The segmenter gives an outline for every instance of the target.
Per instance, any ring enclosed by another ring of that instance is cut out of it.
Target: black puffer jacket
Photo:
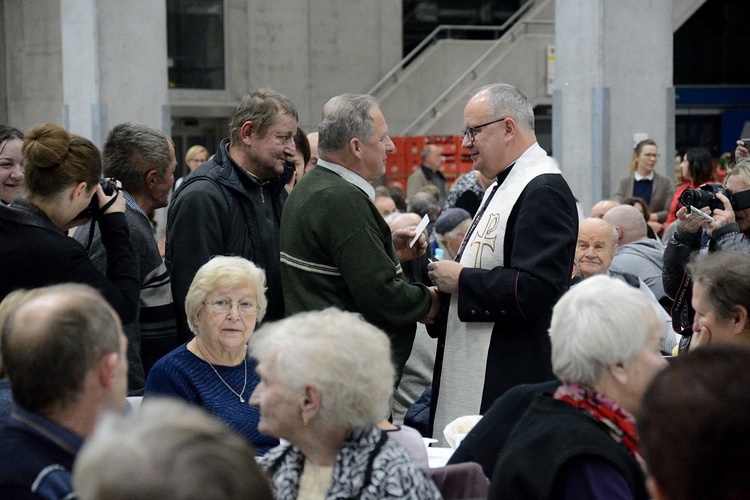
[[[262,268],[266,272],[268,307],[264,320],[275,320],[284,318],[284,304],[281,282],[279,252],[279,239],[281,215],[287,195],[284,185],[293,177],[293,166],[286,165],[282,174],[269,180],[261,181],[249,174],[232,159],[228,151],[230,139],[225,139],[214,157],[187,176],[171,200],[168,212],[166,258],[166,264],[171,276],[175,309],[181,344],[194,337],[187,324],[184,306],[185,298],[197,270],[215,255],[234,255],[244,257]]]
[[[700,251],[701,247],[701,232],[689,233],[678,227],[671,237],[664,253],[663,284],[666,294],[675,301],[671,312],[673,327],[676,332],[680,332],[684,335],[690,335],[694,312],[691,305],[692,289],[690,276],[686,274],[686,267],[693,253]],[[745,234],[740,232],[738,223],[734,222],[714,230],[708,245],[708,252],[721,251],[738,251],[750,253],[750,238]]]

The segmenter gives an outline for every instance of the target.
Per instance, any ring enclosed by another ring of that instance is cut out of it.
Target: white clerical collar
[[[645,176],[643,176],[636,171],[634,173],[634,177],[635,181],[639,181],[646,180],[653,181],[654,177],[654,171],[653,171],[649,174]]]
[[[342,177],[343,179],[359,188],[367,194],[372,201],[374,201],[375,195],[375,190],[369,182],[357,174],[343,166],[321,159],[318,160],[316,167],[321,166],[336,173]]]

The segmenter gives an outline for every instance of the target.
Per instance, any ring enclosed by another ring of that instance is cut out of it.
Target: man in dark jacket
[[[286,161],[296,153],[294,138],[297,126],[298,114],[293,104],[287,97],[270,89],[260,89],[245,96],[231,120],[229,139],[223,140],[215,157],[188,175],[174,195],[168,213],[166,261],[172,277],[172,287],[181,341],[193,338],[185,318],[184,303],[187,292],[197,269],[215,255],[238,255],[252,261],[266,271],[268,306],[266,320],[284,318],[284,305],[280,278],[279,241],[281,214],[286,195],[284,187],[295,171]]]

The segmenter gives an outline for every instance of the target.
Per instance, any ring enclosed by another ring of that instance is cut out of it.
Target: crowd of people
[[[750,444],[750,420],[741,409],[749,404],[750,322],[750,145],[738,140],[734,161],[719,180],[708,150],[692,147],[681,156],[679,183],[656,172],[658,145],[648,138],[635,144],[630,173],[619,182],[612,199],[598,201],[585,219],[558,165],[537,143],[532,105],[518,87],[500,83],[480,87],[464,106],[462,140],[475,168],[451,185],[443,174],[441,146],[428,143],[407,186],[378,185],[394,146],[378,102],[369,95],[341,94],[325,103],[317,132],[307,135],[298,125],[298,110],[286,96],[268,88],[245,95],[231,119],[228,136],[214,154],[197,144],[183,158],[190,172],[174,183],[178,159],[171,139],[161,131],[135,122],[113,126],[102,148],[49,122],[25,131],[0,125],[0,251],[5,265],[0,280],[0,494],[8,498],[493,498],[742,498],[750,492],[743,468]],[[445,468],[429,469],[422,436],[446,444],[443,429],[466,415],[484,415],[460,443]],[[164,245],[154,227],[154,212],[168,207]]]

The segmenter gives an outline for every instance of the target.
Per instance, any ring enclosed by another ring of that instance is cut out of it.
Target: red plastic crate
[[[453,135],[449,136],[430,135],[425,136],[391,137],[397,149],[396,153],[389,154],[387,171],[386,175],[391,178],[404,176],[408,177],[421,166],[421,153],[424,147],[429,144],[435,144],[442,147],[445,159],[443,173],[451,183],[462,174],[471,170],[472,162],[468,155],[468,151],[461,147],[462,137]]]

